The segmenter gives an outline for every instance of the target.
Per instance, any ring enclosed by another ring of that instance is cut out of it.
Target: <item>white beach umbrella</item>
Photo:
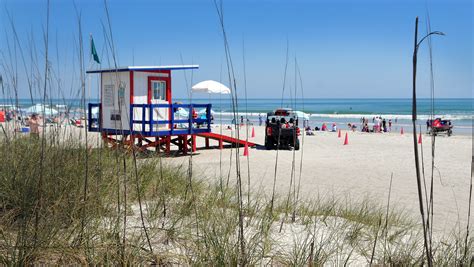
[[[294,112],[298,118],[303,118],[303,120],[309,120],[310,118],[310,114],[304,113],[306,112],[298,111],[294,111]]]
[[[230,94],[231,92],[229,88],[222,84],[218,82],[211,80],[205,80],[207,81],[203,81],[196,84],[192,87],[192,92],[199,92],[213,94]]]
[[[57,115],[59,113],[58,111],[47,106],[42,104],[37,104],[35,105],[30,107],[26,109],[25,110],[26,113],[31,114],[35,113],[39,114],[43,114],[45,116]]]

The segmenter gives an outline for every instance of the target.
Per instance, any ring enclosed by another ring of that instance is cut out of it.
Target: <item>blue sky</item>
[[[295,57],[301,70],[305,97],[319,98],[352,98],[411,97],[411,63],[415,17],[420,16],[420,34],[426,33],[427,10],[431,16],[431,29],[446,32],[446,37],[433,37],[433,51],[437,97],[472,97],[473,81],[472,61],[473,9],[472,2],[467,0],[423,1],[393,0],[332,1],[274,0],[260,1],[240,0],[224,0],[225,23],[235,68],[239,92],[243,94],[243,55],[245,55],[248,97],[281,98],[287,43],[288,39],[290,60],[288,68],[286,93],[294,84],[294,63]],[[193,83],[208,79],[221,80],[227,84],[223,41],[213,0],[141,0],[133,1],[109,0],[108,4],[114,41],[120,65],[138,65],[199,64],[201,68],[191,74]],[[77,70],[77,26],[76,16],[73,1],[61,0],[51,0],[50,37],[50,60],[63,78],[66,95],[75,90],[73,75]],[[13,37],[7,14],[11,15],[26,51],[29,37],[33,34],[39,58],[45,52],[42,36],[46,15],[46,1],[0,0],[0,49],[2,53],[0,64],[8,64],[8,38],[12,48]],[[82,16],[84,38],[86,43],[90,32],[93,36],[104,67],[108,67],[102,25],[107,23],[103,1],[77,1],[76,5]],[[419,96],[429,96],[429,67],[428,46],[422,46],[419,55]],[[173,91],[175,97],[184,97],[187,91],[183,72],[174,72],[173,77]],[[20,80],[20,95],[27,98],[26,82]],[[188,71],[188,83],[192,82]]]

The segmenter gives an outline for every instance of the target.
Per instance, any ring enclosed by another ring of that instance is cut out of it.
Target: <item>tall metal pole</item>
[[[416,88],[416,77],[417,63],[418,41],[418,17],[416,17],[415,32],[414,44],[413,65],[413,92],[412,113],[413,135],[414,151],[417,182],[418,192],[420,211],[422,219],[423,230],[424,238],[424,244],[427,260],[428,266],[431,267],[432,265],[432,260],[430,250],[428,246],[427,229],[426,230],[423,202],[422,190],[419,160],[417,138],[416,124],[417,116]]]

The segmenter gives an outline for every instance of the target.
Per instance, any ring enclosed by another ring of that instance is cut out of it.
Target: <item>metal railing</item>
[[[91,132],[105,132],[113,134],[117,133],[132,134],[137,134],[145,136],[158,136],[171,135],[194,134],[198,133],[211,132],[211,125],[212,119],[211,110],[212,104],[131,104],[129,112],[129,130],[111,129],[103,128],[101,121],[101,105],[98,103],[89,103],[88,110],[88,130]],[[157,113],[161,109],[168,109],[164,113],[167,119],[157,118]],[[98,118],[93,118],[92,108],[99,107]],[[184,117],[177,111],[182,108],[188,113]],[[196,109],[205,109],[205,112],[196,113]],[[165,127],[159,127],[163,125]]]

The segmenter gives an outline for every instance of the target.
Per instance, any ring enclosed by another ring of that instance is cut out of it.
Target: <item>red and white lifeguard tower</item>
[[[87,71],[88,74],[100,74],[100,103],[88,103],[88,132],[100,132],[104,141],[113,147],[121,146],[127,149],[136,149],[143,151],[148,149],[163,150],[170,153],[171,144],[178,146],[178,151],[185,154],[196,149],[196,135],[205,138],[205,146],[209,148],[209,139],[219,141],[219,148],[224,142],[236,146],[256,146],[254,143],[211,132],[211,104],[192,104],[172,103],[171,71],[178,70],[198,69],[199,65],[176,65],[172,66],[132,66],[116,68],[93,70]],[[200,91],[200,87],[195,89]],[[221,89],[218,85],[217,89]]]
[[[127,148],[138,148],[142,151],[152,147],[158,150],[162,148],[169,152],[171,143],[177,145],[180,151],[187,153],[189,147],[195,150],[195,134],[211,133],[211,104],[181,104],[173,103],[172,96],[172,88],[171,71],[178,70],[198,69],[199,65],[179,65],[177,66],[133,66],[107,69],[91,70],[86,72],[90,74],[100,74],[100,103],[88,103],[88,130],[92,132],[100,132],[104,140],[113,147],[121,145]],[[196,109],[201,109],[201,114],[206,114],[197,118]],[[92,111],[98,109],[98,116],[94,116]]]

